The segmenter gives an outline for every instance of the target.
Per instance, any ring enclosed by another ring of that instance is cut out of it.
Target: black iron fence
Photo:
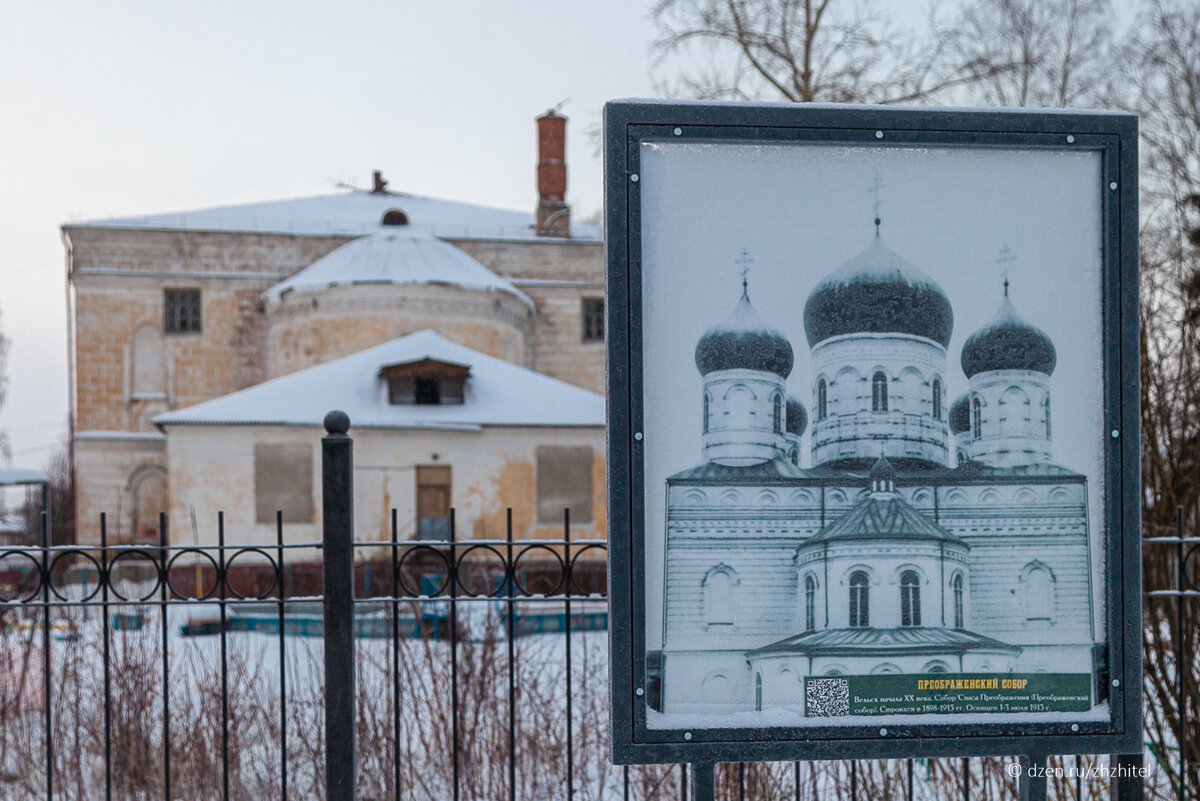
[[[444,542],[399,540],[394,513],[389,541],[353,541],[351,444],[345,421],[332,420],[324,442],[324,542],[293,543],[277,516],[274,542],[254,542],[219,516],[206,545],[172,545],[165,517],[160,520],[157,544],[111,544],[103,517],[98,546],[13,548],[0,553],[0,799],[62,801],[69,799],[311,799],[379,801],[687,801],[693,777],[685,765],[614,767],[608,762],[605,542],[577,540],[565,512],[559,539],[536,541],[514,539],[510,512],[505,540],[458,540],[452,515]],[[1005,758],[721,765],[714,778],[716,798],[765,801],[832,799],[1017,799],[1018,785]],[[1051,758],[1046,780],[1051,798],[1197,798],[1185,768],[1188,697],[1178,669],[1182,724],[1174,752],[1152,753],[1145,780],[1110,783],[1106,757]],[[1149,589],[1150,603],[1174,603],[1183,629],[1186,602],[1200,595],[1186,569],[1200,542],[1183,536],[1182,521],[1176,536],[1151,539],[1147,546],[1178,548],[1178,585]],[[319,562],[324,572],[322,590],[311,567]],[[1188,665],[1189,654],[1178,653],[1176,666]]]

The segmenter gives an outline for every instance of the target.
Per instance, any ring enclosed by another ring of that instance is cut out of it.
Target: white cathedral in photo
[[[755,313],[746,283],[730,317],[707,331],[695,347],[695,363],[704,380],[701,463],[668,478],[662,651],[647,655],[655,686],[650,704],[664,713],[727,713],[784,707],[804,714],[804,677],[898,673],[1100,673],[1104,654],[1094,624],[1086,476],[1053,461],[1050,413],[1056,350],[1046,333],[1019,317],[1004,286],[995,317],[967,339],[960,359],[970,389],[951,404],[947,402],[948,348],[954,323],[951,301],[933,279],[892,252],[880,238],[877,219],[875,238],[864,251],[821,281],[806,300],[804,322],[811,357],[811,467],[801,467],[801,442],[810,414],[785,388],[793,367],[793,345]]]

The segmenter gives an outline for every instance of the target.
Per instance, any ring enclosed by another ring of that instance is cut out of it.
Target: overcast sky
[[[568,199],[581,217],[601,208],[600,161],[585,131],[599,122],[601,106],[609,98],[651,95],[649,0],[452,0],[432,2],[345,0],[339,3],[271,0],[206,0],[202,3],[0,0],[0,330],[10,338],[8,401],[0,411],[0,427],[10,432],[16,465],[40,467],[65,427],[67,408],[65,259],[58,226],[67,221],[181,210],[326,193],[342,181],[365,187],[372,169],[381,169],[396,190],[532,211],[535,202],[533,117],[563,100],[570,121]],[[921,0],[889,0],[888,7],[914,13],[925,5]]]
[[[532,211],[535,204],[535,115],[569,97],[569,199],[581,217],[601,208],[600,163],[586,134],[607,98],[651,95],[645,0],[592,2],[463,0],[451,2],[127,2],[0,2],[0,328],[10,339],[8,401],[0,412],[0,426],[10,433],[16,465],[40,467],[65,426],[67,407],[65,256],[58,229],[63,222],[328,193],[341,181],[365,187],[373,169],[380,168],[396,190]]]

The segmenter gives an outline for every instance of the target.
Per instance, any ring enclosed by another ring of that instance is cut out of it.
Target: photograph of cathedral
[[[1105,659],[1097,503],[1099,431],[1085,441],[1077,434],[1100,401],[1079,363],[1099,358],[1088,332],[1099,323],[1078,318],[1062,342],[1046,329],[1063,327],[1063,316],[1043,313],[1065,274],[1081,300],[1088,298],[1086,271],[1099,272],[1098,245],[1088,241],[1096,223],[1080,208],[1060,212],[1082,218],[1077,236],[1042,235],[1017,219],[1004,191],[952,213],[953,198],[914,190],[902,201],[889,191],[903,225],[889,227],[879,174],[891,185],[920,187],[923,158],[969,173],[981,170],[969,154],[896,150],[861,164],[862,180],[807,218],[782,224],[766,246],[749,235],[763,223],[726,230],[742,249],[713,270],[710,302],[685,304],[668,292],[655,293],[654,256],[666,266],[676,210],[661,213],[662,232],[647,238],[647,293],[671,320],[693,317],[689,375],[677,364],[647,395],[647,438],[672,440],[668,455],[647,469],[647,576],[661,575],[661,588],[647,593],[647,660],[651,728],[679,724],[829,724],[852,708],[823,695],[837,677],[988,677],[981,684],[1054,678],[1081,689],[1072,710],[1103,713],[1103,690],[1095,685]],[[650,181],[683,182],[696,155],[661,145],[643,170],[651,217],[657,207]],[[997,246],[968,265],[939,257],[935,232],[951,238],[959,227]],[[823,246],[851,257],[824,263],[792,244],[839,228],[850,241]],[[812,161],[812,148],[776,147],[771,171]],[[647,371],[685,353],[681,344],[668,353],[646,348]],[[1070,180],[1088,181],[1095,166],[1082,161],[1062,169]],[[892,243],[891,233],[931,254],[923,264]],[[930,228],[934,208],[961,217],[961,225]],[[841,207],[862,209],[857,215],[829,222]],[[1055,422],[1070,415],[1065,447]],[[1041,257],[1073,248],[1076,256],[1047,261]],[[670,404],[697,411],[668,418]],[[961,717],[962,705],[941,710]],[[989,217],[995,230],[979,235]],[[1039,705],[1012,708],[1027,715]]]

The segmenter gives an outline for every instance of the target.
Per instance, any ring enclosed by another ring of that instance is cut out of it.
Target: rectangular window
[[[168,333],[199,333],[201,329],[201,294],[199,289],[165,289],[165,300],[164,331]]]
[[[277,512],[281,512],[284,523],[312,523],[314,518],[313,481],[313,446],[305,443],[289,444],[273,444],[259,443],[254,445],[254,470],[256,513],[256,522],[274,524]]]
[[[417,539],[442,541],[449,540],[450,534],[449,523],[451,503],[451,468],[447,466],[417,466],[416,471],[417,511]]]
[[[571,523],[590,523],[593,519],[592,499],[593,491],[593,449],[588,446],[537,446],[536,452],[538,523],[543,524],[562,524],[564,509],[569,509]]]
[[[583,341],[588,342],[600,342],[604,340],[604,300],[599,298],[583,298],[582,305]]]

